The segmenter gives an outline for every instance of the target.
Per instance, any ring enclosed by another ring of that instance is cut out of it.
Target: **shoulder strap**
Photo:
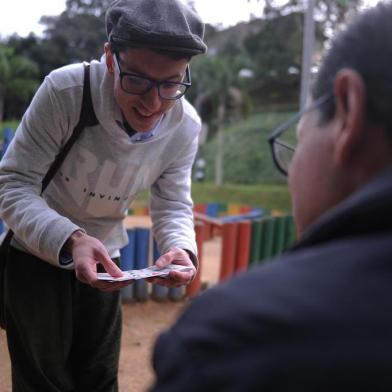
[[[44,178],[42,182],[42,192],[44,191],[65,159],[65,158],[73,145],[83,130],[87,126],[93,126],[98,124],[98,121],[94,111],[91,94],[90,83],[90,66],[88,63],[84,63],[84,78],[83,91],[82,106],[79,121],[73,131],[71,136],[57,156]]]

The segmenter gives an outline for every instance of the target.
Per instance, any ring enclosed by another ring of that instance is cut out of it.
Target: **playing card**
[[[151,277],[164,277],[168,275],[170,271],[174,271],[173,270],[182,272],[189,271],[193,269],[193,267],[174,264],[167,265],[167,267],[160,269],[154,265],[147,268],[137,270],[133,270],[123,271],[123,277],[115,278],[107,273],[98,273],[97,276],[99,280],[111,282],[118,282],[130,280],[134,280],[143,279]]]

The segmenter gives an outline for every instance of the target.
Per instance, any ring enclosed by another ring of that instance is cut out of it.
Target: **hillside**
[[[225,129],[224,144],[224,162],[223,166],[224,176],[224,183],[251,184],[284,184],[287,180],[277,170],[273,163],[269,144],[267,140],[268,136],[276,127],[279,124],[286,120],[292,113],[290,112],[263,112],[250,116],[246,119],[237,122]],[[206,160],[206,168],[205,173],[207,181],[213,181],[215,172],[215,162],[217,147],[216,138],[212,138],[209,142],[201,147],[198,155]]]

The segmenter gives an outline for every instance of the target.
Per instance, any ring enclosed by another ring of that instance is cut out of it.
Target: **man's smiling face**
[[[108,71],[114,76],[114,96],[116,101],[119,106],[124,117],[129,124],[135,131],[142,132],[151,130],[156,124],[164,113],[170,110],[175,104],[176,100],[165,100],[159,97],[157,87],[153,86],[150,91],[143,95],[133,95],[124,91],[121,86],[120,71],[119,66],[122,72],[135,74],[153,79],[159,81],[164,81],[181,82],[184,78],[189,60],[185,59],[175,60],[159,53],[143,48],[132,48],[121,52],[116,56],[110,52],[110,48],[106,48],[107,63]]]

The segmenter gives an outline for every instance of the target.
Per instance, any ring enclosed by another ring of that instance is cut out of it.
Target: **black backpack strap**
[[[94,110],[92,101],[90,83],[90,66],[88,63],[84,63],[84,75],[83,94],[81,111],[79,121],[73,131],[71,136],[57,156],[44,178],[42,182],[42,192],[44,191],[64,161],[68,153],[75,142],[82,132],[85,127],[97,125],[99,123]]]
[[[80,117],[78,124],[76,125],[70,138],[55,159],[46,175],[42,181],[42,192],[43,192],[58,170],[74,143],[80,135],[83,130],[86,126],[93,126],[99,123],[96,117],[93,106],[91,94],[89,64],[84,63],[84,77],[83,92],[82,105]],[[13,231],[9,229],[6,234],[0,246],[0,327],[5,329],[6,325],[5,314],[4,291],[5,269],[7,258],[8,249],[13,236]]]
[[[99,123],[95,114],[92,101],[90,85],[90,74],[89,69],[90,65],[88,63],[84,63],[84,77],[83,92],[82,105],[80,117],[78,124],[76,125],[70,138],[59,153],[42,181],[42,193],[46,188],[65,159],[66,156],[76,140],[86,126],[93,126]],[[8,247],[9,244],[13,236],[13,232],[9,229],[1,245],[1,249]]]

